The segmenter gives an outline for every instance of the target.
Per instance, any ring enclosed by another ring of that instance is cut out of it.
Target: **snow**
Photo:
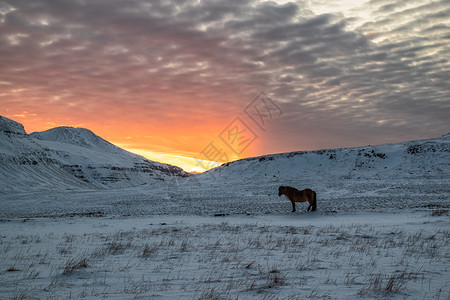
[[[55,128],[42,132],[35,132],[30,134],[31,137],[40,140],[57,142],[65,144],[74,145],[74,146],[92,149],[96,149],[98,151],[122,153],[127,152],[122,149],[112,144],[96,135],[91,131],[87,129],[83,128],[79,128],[69,127],[64,126]]]
[[[449,297],[450,264],[448,215],[434,216],[429,212],[400,211],[395,213],[383,212],[363,212],[336,214],[315,213],[230,216],[225,217],[185,216],[111,217],[106,218],[90,217],[54,218],[4,221],[0,223],[0,251],[4,259],[0,263],[0,298],[94,298],[103,297],[115,299],[149,298],[156,299],[291,299],[318,298],[346,299],[363,298],[436,299]]]
[[[363,298],[422,299],[444,299],[450,297],[450,187],[450,136],[427,140],[387,145],[278,154],[239,160],[202,174],[189,176],[168,166],[148,161],[108,143],[88,130],[66,127],[28,136],[20,124],[2,117],[0,124],[0,299],[50,298],[175,299],[291,299],[318,298],[345,299]],[[318,212],[306,212],[307,204],[297,203],[297,213],[291,213],[291,202],[277,195],[278,185],[290,185],[301,189],[309,187],[317,192]],[[101,179],[110,176],[112,171],[117,181],[107,183]]]
[[[68,127],[59,127],[42,132],[31,133],[30,137],[43,147],[51,150],[51,156],[61,165],[72,174],[86,182],[92,183],[102,188],[116,188],[133,186],[137,186],[157,180],[163,180],[172,176],[188,176],[181,168],[148,160],[141,156],[131,153],[112,144],[98,136],[88,129]]]
[[[39,190],[61,190],[79,188],[94,188],[94,186],[85,182],[66,172],[51,156],[48,150],[44,148],[27,135],[21,124],[0,116],[0,194],[5,193]]]
[[[0,132],[12,133],[15,134],[26,135],[26,133],[22,124],[19,123],[9,119],[2,116],[0,116]]]
[[[444,182],[438,179],[354,180],[350,182],[320,185],[319,212],[305,212],[307,204],[297,203],[297,213],[290,213],[290,203],[283,197],[278,197],[276,181],[260,186],[250,182],[229,182],[218,177],[194,176],[163,181],[142,186],[119,189],[75,191],[13,193],[1,195],[0,250],[3,259],[0,263],[0,298],[95,298],[130,299],[134,298],[171,299],[291,299],[318,298],[347,299],[363,298],[422,299],[444,299],[450,297],[450,238],[449,193]]]
[[[143,157],[124,150],[106,141],[87,129],[67,127],[59,127],[43,132],[34,133],[30,135],[26,134],[22,125],[6,118],[2,117],[0,121],[0,179],[0,193],[45,191],[54,190],[60,191],[73,190],[121,188],[140,185],[166,179],[175,176],[183,177],[188,175],[180,168],[148,160]]]

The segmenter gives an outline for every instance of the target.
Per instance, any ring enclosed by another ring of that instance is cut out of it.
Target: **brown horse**
[[[291,201],[293,209],[292,212],[295,212],[296,210],[295,206],[295,202],[304,202],[308,201],[310,205],[307,209],[307,211],[315,211],[316,209],[316,192],[310,189],[299,190],[295,188],[287,186],[280,186],[278,195],[280,196],[284,194]]]

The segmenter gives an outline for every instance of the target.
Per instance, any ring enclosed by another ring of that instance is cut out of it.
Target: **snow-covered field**
[[[276,186],[267,184],[261,189],[244,185],[234,185],[214,180],[193,181],[189,178],[185,181],[117,190],[27,193],[0,195],[3,206],[0,216],[0,299],[114,298],[119,299],[293,299],[318,298],[344,299],[365,298],[426,299],[448,299],[450,295],[450,224],[448,196],[441,183],[439,193],[425,197],[420,188],[408,190],[417,184],[404,184],[403,189],[389,189],[386,184],[370,182],[355,183],[347,187],[350,191],[369,184],[373,189],[361,196],[337,191],[333,186],[319,195],[317,212],[305,212],[306,204],[298,203],[298,213],[291,213],[290,201],[276,195]],[[419,193],[422,201],[414,200],[413,193]]]
[[[1,205],[0,218],[68,217],[73,216],[138,216],[161,215],[178,215],[213,216],[217,214],[242,215],[285,213],[291,211],[291,203],[284,197],[278,197],[278,185],[283,184],[298,186],[293,182],[276,178],[258,183],[258,179],[239,182],[221,178],[216,178],[205,175],[168,180],[132,188],[101,190],[77,190],[13,193],[0,194]],[[398,210],[409,209],[417,210],[439,208],[450,209],[450,187],[448,182],[442,179],[426,179],[417,178],[403,179],[390,178],[386,180],[364,178],[360,179],[340,180],[331,178],[323,179],[305,177],[297,179],[305,187],[313,187],[317,193],[318,211],[329,213],[339,212],[378,211],[398,212]],[[307,204],[298,203],[297,208],[306,210]]]
[[[112,218],[84,217],[2,221],[1,226],[0,298],[24,299],[35,298],[49,299],[106,297],[120,299],[135,298],[196,299],[244,299],[248,298],[271,299],[335,298],[348,299],[363,297],[373,298],[448,299],[450,274],[449,220],[448,213],[419,211],[421,212],[377,213],[362,212],[349,214],[309,213],[218,217],[168,216]]]
[[[177,167],[156,163],[116,147],[87,130],[65,127],[28,135],[21,124],[0,116],[0,299],[78,299],[82,298],[201,299],[294,299],[317,298],[346,299],[362,298],[429,299],[450,299],[450,134],[434,139],[386,145],[277,154],[245,159],[227,164],[202,174],[190,176]],[[296,213],[291,213],[291,203],[283,197],[277,197],[279,185],[290,185],[301,189],[312,188],[317,192],[318,212],[305,212],[307,204],[298,203]]]

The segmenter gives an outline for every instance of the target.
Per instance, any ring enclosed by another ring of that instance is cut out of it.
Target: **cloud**
[[[285,113],[272,129],[273,133],[261,134],[259,153],[308,148],[352,145],[440,135],[448,131],[450,88],[448,83],[450,43],[449,2],[443,0],[430,3],[426,1],[373,1],[345,11],[314,14],[315,5],[324,5],[316,1],[279,4],[275,2],[245,1],[223,1],[111,0],[85,1],[69,0],[57,1],[43,0],[31,1],[14,0],[0,5],[0,103],[12,114],[26,110],[39,115],[52,114],[94,125],[99,118],[104,126],[117,126],[110,120],[118,120],[123,124],[145,125],[151,130],[166,128],[181,128],[172,138],[180,140],[179,145],[194,143],[196,136],[183,130],[204,127],[214,123],[224,127],[236,116],[242,115],[244,107],[262,90],[279,103]],[[316,141],[305,144],[305,138]],[[292,141],[287,146],[283,139]],[[181,141],[183,135],[190,140]],[[285,145],[283,149],[275,145]]]

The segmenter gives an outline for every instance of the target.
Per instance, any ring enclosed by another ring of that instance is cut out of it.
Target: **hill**
[[[136,186],[166,179],[175,176],[183,177],[188,175],[180,168],[151,161],[141,156],[133,154],[108,142],[87,129],[67,127],[60,127],[28,135],[25,131],[23,125],[12,120],[0,116],[0,179],[0,192],[21,192],[51,190],[116,188]]]
[[[416,179],[449,178],[450,174],[450,133],[439,138],[373,146],[309,151],[302,151],[262,156],[243,159],[225,164],[206,173],[210,176],[227,178],[232,181],[239,173],[239,181],[256,180],[261,182],[281,179],[302,185],[298,179],[334,178],[344,180],[367,178],[372,179],[405,178]]]
[[[189,194],[192,200],[205,203],[205,207],[220,213],[272,212],[289,210],[289,203],[285,198],[277,196],[278,185],[288,185],[300,189],[311,188],[317,192],[318,210],[325,211],[379,209],[395,210],[400,208],[447,207],[449,203],[450,161],[450,134],[437,138],[373,146],[284,153],[243,159],[228,163],[204,173],[184,179],[191,184],[180,185],[178,194],[174,194],[173,198]]]

